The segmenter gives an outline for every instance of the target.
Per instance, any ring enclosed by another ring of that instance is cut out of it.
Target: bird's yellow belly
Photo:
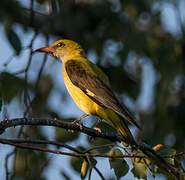
[[[97,107],[96,103],[89,98],[82,90],[74,85],[73,84],[67,75],[64,73],[67,73],[63,71],[64,82],[69,93],[72,97],[75,102],[81,110],[85,112],[87,114],[93,114],[95,115],[96,113],[96,105]]]

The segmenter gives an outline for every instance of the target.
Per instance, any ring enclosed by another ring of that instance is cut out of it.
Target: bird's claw
[[[102,132],[100,128],[96,127],[94,127],[92,128],[100,133]]]
[[[84,118],[88,116],[88,114],[85,114],[80,117],[76,119],[71,123],[74,124],[79,124],[77,125],[81,124],[81,125],[83,124],[79,122]]]

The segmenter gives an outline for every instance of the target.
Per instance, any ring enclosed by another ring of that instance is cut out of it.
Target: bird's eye
[[[65,44],[61,42],[56,45],[58,47],[64,47],[65,45]]]

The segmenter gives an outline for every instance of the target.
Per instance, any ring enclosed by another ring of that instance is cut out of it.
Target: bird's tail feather
[[[126,142],[123,143],[124,146],[129,146],[127,145],[135,146],[136,144],[136,142],[127,125],[126,122],[122,121],[119,122],[121,123],[117,123],[115,128],[116,128],[119,133],[123,136]]]
[[[98,112],[97,115],[103,119],[107,120],[109,124],[110,124],[122,135],[125,140],[125,142],[123,143],[124,147],[126,142],[127,146],[129,145],[134,146],[136,145],[136,140],[135,142],[134,138],[131,133],[124,119],[113,111],[107,108],[108,109],[99,108],[97,112]]]

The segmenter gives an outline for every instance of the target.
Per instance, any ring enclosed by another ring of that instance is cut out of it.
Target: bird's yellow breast
[[[62,69],[63,74],[64,82],[69,93],[72,97],[75,102],[81,110],[85,112],[87,114],[94,114],[95,116],[97,108],[98,105],[93,101],[79,88],[72,83],[67,74],[65,67],[65,65],[63,65],[63,71]]]

